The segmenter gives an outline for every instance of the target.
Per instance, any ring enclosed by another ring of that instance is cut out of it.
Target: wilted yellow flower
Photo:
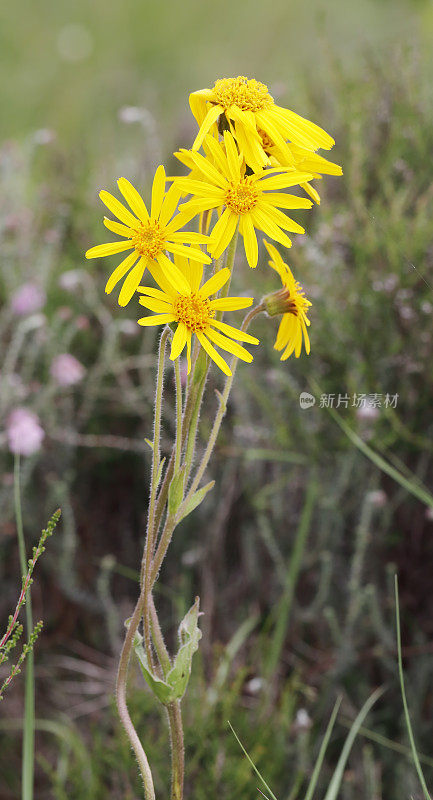
[[[174,186],[178,186],[180,190],[194,195],[193,199],[180,206],[180,212],[187,214],[196,214],[209,209],[225,206],[224,211],[214,226],[207,246],[209,251],[216,260],[224,252],[235,233],[239,220],[239,230],[244,240],[246,255],[250,267],[256,267],[258,259],[258,246],[255,228],[262,230],[273,239],[287,247],[291,247],[291,241],[284,231],[304,233],[304,228],[280,211],[278,207],[288,209],[310,208],[312,204],[308,199],[277,191],[307,181],[313,176],[309,173],[285,170],[282,174],[275,174],[279,169],[268,169],[246,176],[243,160],[238,153],[232,134],[224,131],[224,147],[211,136],[206,136],[206,144],[212,152],[213,164],[200,154],[189,151],[191,158],[203,175],[203,180],[197,181],[190,177],[176,179]]]
[[[279,351],[283,350],[280,360],[286,360],[295,351],[295,358],[300,356],[303,340],[306,354],[310,354],[310,343],[307,328],[310,324],[307,315],[311,302],[307,300],[301,286],[295,279],[289,267],[285,263],[276,248],[265,240],[263,240],[271,258],[269,264],[279,275],[283,285],[283,289],[264,298],[263,302],[267,311],[271,316],[283,313],[279,327],[274,348]]]
[[[253,298],[231,297],[209,299],[211,295],[216,294],[230,278],[230,269],[223,269],[217,272],[200,287],[204,267],[185,258],[175,255],[177,269],[182,278],[182,282],[172,283],[169,271],[163,270],[154,262],[149,266],[149,270],[160,288],[140,286],[137,290],[142,294],[139,303],[156,314],[138,320],[139,325],[148,326],[177,323],[176,330],[172,342],[170,358],[174,360],[180,356],[186,345],[187,351],[188,374],[191,368],[191,355],[192,335],[195,334],[204,349],[222,371],[227,375],[232,375],[229,366],[211,343],[247,362],[251,362],[253,357],[238,341],[253,344],[259,343],[256,338],[216,318],[216,311],[238,310],[249,307],[253,303]]]
[[[173,186],[165,193],[166,177],[164,167],[159,165],[153,181],[150,215],[142,198],[138,192],[126,178],[120,178],[117,183],[120,191],[130,207],[130,211],[110,193],[104,190],[99,193],[101,200],[120,222],[104,217],[104,225],[111,231],[125,238],[125,241],[97,245],[86,252],[86,259],[104,257],[129,250],[133,250],[113,272],[106,284],[105,291],[109,294],[117,283],[126,275],[118,300],[120,305],[124,306],[130,301],[142,278],[145,268],[155,261],[165,270],[170,273],[171,279],[175,281],[178,272],[177,268],[167,256],[165,251],[186,256],[201,263],[210,263],[209,257],[198,248],[184,246],[189,244],[207,243],[207,237],[202,234],[180,231],[193,215],[178,214],[173,217],[180,195],[177,188]]]
[[[246,161],[253,169],[269,164],[269,157],[263,147],[259,131],[263,132],[281,149],[289,163],[293,163],[287,141],[313,151],[319,148],[330,149],[334,144],[334,140],[320,127],[292,111],[276,105],[265,84],[242,76],[217,80],[212,89],[204,89],[190,94],[190,108],[200,127],[199,132],[193,144],[193,150],[198,150],[206,134],[212,130],[216,131],[216,124],[222,114],[233,132]]]

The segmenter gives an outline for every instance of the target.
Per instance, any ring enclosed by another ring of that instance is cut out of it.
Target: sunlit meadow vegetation
[[[100,235],[96,192],[122,174],[147,190],[161,158],[174,175],[173,147],[192,141],[193,122],[185,108],[188,91],[210,85],[218,75],[250,74],[269,83],[274,95],[332,132],[337,142],[331,157],[343,165],[344,177],[320,182],[321,206],[308,214],[308,235],[296,239],[287,259],[311,298],[311,355],[280,364],[266,320],[255,326],[263,345],[248,368],[242,365],[209,473],[218,483],[203,505],[181,525],[159,583],[157,598],[165,630],[173,630],[197,593],[201,597],[203,635],[184,707],[187,755],[186,796],[199,800],[257,796],[258,781],[229,728],[231,724],[279,800],[303,798],[336,697],[343,697],[316,794],[323,798],[349,727],[368,696],[380,685],[386,689],[366,719],[346,765],[340,796],[346,800],[419,797],[420,791],[409,748],[398,681],[394,607],[394,573],[399,574],[404,666],[411,717],[428,786],[432,786],[433,603],[431,597],[433,510],[432,326],[433,296],[432,176],[433,124],[427,39],[433,23],[429,3],[367,2],[349,10],[347,4],[293,4],[223,3],[141,4],[55,4],[47,1],[36,7],[23,1],[21,13],[2,10],[1,93],[0,197],[1,261],[0,310],[0,614],[4,621],[15,605],[20,577],[13,506],[13,438],[18,425],[29,425],[41,448],[22,461],[23,515],[28,550],[55,508],[62,507],[62,520],[34,574],[33,613],[46,624],[36,647],[36,797],[74,800],[139,797],[141,792],[132,755],[118,723],[113,698],[116,663],[125,620],[136,597],[150,461],[145,439],[151,432],[157,333],[137,327],[137,307],[120,310],[104,293],[105,263],[86,262],[82,254]],[[0,798],[20,798],[20,734],[24,683],[18,677],[0,706]],[[137,690],[131,697],[134,720],[145,741],[159,797],[167,791],[166,728],[137,673]],[[258,295],[275,289],[262,251],[249,291]],[[354,394],[382,395],[380,407],[353,405]],[[174,417],[164,418],[162,449],[173,439]],[[315,396],[315,406],[300,408],[301,391]],[[321,407],[321,395],[335,395],[334,408]],[[174,400],[172,383],[167,379],[166,398]],[[246,283],[251,275],[238,263]]]

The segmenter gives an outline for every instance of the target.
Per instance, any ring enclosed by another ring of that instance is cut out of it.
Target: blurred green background
[[[387,687],[352,750],[340,792],[343,800],[398,800],[421,796],[408,748],[396,670],[393,575],[399,573],[406,676],[410,709],[427,781],[432,786],[433,604],[431,591],[433,514],[432,313],[433,308],[432,65],[433,3],[381,0],[355,2],[187,2],[55,2],[3,4],[0,10],[0,229],[2,240],[0,279],[0,615],[5,622],[16,601],[19,573],[13,505],[13,455],[8,451],[7,419],[17,405],[37,413],[46,435],[40,453],[23,460],[24,518],[28,548],[55,507],[62,506],[62,523],[37,568],[33,592],[35,616],[46,621],[36,652],[37,734],[37,799],[73,800],[140,797],[134,761],[118,725],[113,699],[116,658],[124,624],[135,600],[150,465],[143,439],[151,432],[156,336],[136,328],[137,305],[121,310],[103,288],[115,260],[85,262],[84,250],[105,240],[97,192],[123,174],[147,193],[156,164],[164,162],[170,175],[178,168],[172,150],[191,144],[196,126],[187,106],[189,92],[238,73],[264,81],[278,102],[325,126],[337,140],[330,157],[343,165],[344,176],[320,181],[321,206],[298,216],[308,233],[294,240],[288,261],[312,301],[311,356],[282,363],[273,349],[275,321],[260,319],[255,329],[263,344],[250,367],[242,364],[210,472],[218,483],[201,508],[181,526],[161,576],[157,599],[169,641],[174,641],[177,622],[198,593],[201,597],[203,637],[185,705],[188,798],[257,796],[257,781],[227,726],[228,718],[280,800],[302,799],[335,698],[342,693],[343,705],[326,759],[317,796],[324,796],[349,726],[370,693],[379,685]],[[0,800],[20,798],[20,722],[24,700],[22,675],[0,705]],[[164,724],[137,676],[131,707],[148,748],[159,796],[167,792],[167,742]],[[300,392],[399,394],[397,408],[363,414],[353,408],[301,410]],[[250,272],[238,256],[234,288],[260,296],[276,287],[262,251],[259,269]],[[75,356],[87,372],[73,387],[58,386],[52,375],[52,361],[65,352]],[[39,313],[19,315],[13,311],[16,292],[30,280],[46,294]],[[168,450],[173,432],[173,386],[167,376],[163,446]],[[215,373],[208,384],[209,409],[222,382]],[[200,433],[205,441],[210,418],[204,413]]]

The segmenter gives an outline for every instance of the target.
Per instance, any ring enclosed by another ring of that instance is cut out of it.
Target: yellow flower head
[[[269,164],[269,157],[264,148],[259,131],[267,135],[273,143],[281,149],[289,163],[294,164],[287,141],[313,151],[319,148],[330,149],[335,142],[322,128],[291,111],[276,105],[265,84],[242,76],[217,80],[213,88],[196,91],[190,95],[190,108],[200,127],[199,132],[193,144],[193,150],[198,150],[206,134],[216,130],[216,123],[222,115],[232,131],[247,162],[254,169]]]
[[[180,195],[177,188],[173,186],[165,193],[166,177],[164,167],[159,165],[155,175],[152,188],[151,209],[150,214],[141,196],[128,180],[122,177],[118,181],[118,188],[130,207],[130,211],[110,193],[104,190],[99,193],[101,200],[120,222],[104,217],[104,225],[111,231],[127,240],[104,244],[93,247],[86,252],[86,258],[103,257],[127,251],[132,251],[113,272],[106,285],[105,290],[109,294],[117,283],[126,276],[119,297],[119,304],[124,307],[130,300],[139,285],[146,267],[155,261],[175,280],[179,270],[168,258],[165,251],[186,256],[201,263],[210,263],[209,257],[198,248],[184,246],[189,244],[207,243],[207,237],[202,234],[179,231],[194,215],[177,214],[173,217]]]
[[[291,240],[284,231],[304,233],[304,229],[278,209],[292,209],[311,208],[311,200],[278,191],[306,181],[313,177],[310,173],[284,170],[283,174],[276,174],[280,169],[268,169],[246,176],[243,159],[238,153],[235,141],[230,132],[224,131],[224,146],[211,136],[206,137],[205,144],[212,153],[212,161],[195,152],[189,152],[190,159],[202,174],[202,180],[196,180],[190,177],[176,179],[174,185],[181,191],[194,195],[193,199],[180,206],[180,212],[191,215],[225,205],[225,209],[212,230],[208,244],[208,250],[216,260],[223,253],[235,233],[239,220],[239,231],[243,237],[247,259],[250,267],[256,267],[258,260],[258,245],[255,229],[262,230],[270,237],[287,247],[291,247]]]
[[[280,323],[274,348],[279,351],[283,350],[280,360],[286,360],[295,351],[295,358],[300,356],[303,340],[306,354],[310,354],[310,343],[307,328],[310,324],[307,314],[311,303],[305,296],[302,287],[295,279],[289,267],[285,263],[276,248],[268,242],[264,242],[271,258],[269,265],[278,272],[282,282],[283,289],[263,300],[264,304],[271,315],[284,313]]]
[[[176,330],[172,342],[170,358],[174,360],[180,356],[186,345],[187,351],[188,374],[191,368],[191,351],[192,335],[195,334],[204,349],[222,371],[227,375],[232,375],[229,366],[212,344],[247,362],[252,362],[252,355],[237,342],[241,341],[252,344],[259,344],[256,338],[221,321],[216,318],[216,311],[238,310],[249,307],[253,303],[253,298],[231,297],[209,299],[226,284],[231,272],[227,269],[219,270],[201,286],[203,267],[197,263],[193,263],[184,257],[175,255],[176,267],[183,280],[173,284],[170,272],[163,270],[155,262],[148,268],[160,288],[139,286],[138,291],[142,294],[139,303],[156,314],[138,320],[139,325],[148,326],[176,323]]]

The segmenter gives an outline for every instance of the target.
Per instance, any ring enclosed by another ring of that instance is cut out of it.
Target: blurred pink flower
[[[7,422],[6,430],[9,448],[12,453],[28,456],[31,455],[39,450],[45,434],[40,424],[38,416],[34,413],[24,408],[16,408],[10,415]]]
[[[56,356],[51,363],[50,374],[59,386],[71,386],[81,381],[85,373],[85,367],[72,355],[67,353]]]
[[[45,306],[46,299],[46,294],[41,288],[32,282],[24,283],[12,296],[11,301],[11,306],[13,313],[19,316],[24,316],[38,311]]]

